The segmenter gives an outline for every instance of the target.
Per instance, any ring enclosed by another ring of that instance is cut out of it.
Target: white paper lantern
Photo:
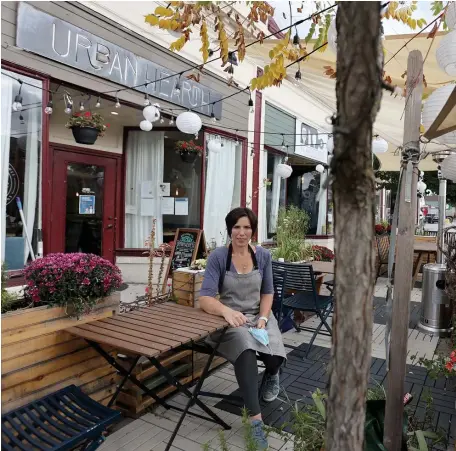
[[[289,178],[293,171],[293,169],[287,164],[286,164],[281,163],[277,165],[276,170],[278,175],[283,178]]]
[[[202,122],[200,117],[195,113],[188,111],[180,114],[179,115],[176,120],[176,125],[179,130],[184,133],[189,134],[197,134],[200,130],[202,126]]]
[[[141,130],[146,131],[151,131],[153,127],[153,125],[150,121],[146,120],[142,120],[139,125]]]
[[[383,138],[379,137],[375,137],[372,141],[372,152],[375,154],[379,154],[386,153],[388,150],[388,143]]]
[[[439,46],[436,51],[436,58],[439,65],[441,69],[451,76],[456,76],[456,30],[454,30],[444,36],[440,42]]]
[[[327,148],[328,154],[332,155],[334,148],[334,141],[332,136],[331,135],[328,139],[326,146]]]
[[[427,187],[426,183],[424,183],[421,179],[417,184],[417,190],[420,194],[424,195],[425,192]]]
[[[158,120],[160,117],[160,112],[157,107],[153,105],[149,105],[143,109],[143,115],[146,120],[150,122],[154,122]]]
[[[213,153],[218,153],[220,152],[222,148],[222,144],[220,138],[212,138],[208,143],[208,150]]]
[[[324,166],[320,164],[319,163],[316,167],[316,171],[321,174],[324,172]]]
[[[456,154],[450,154],[441,164],[441,171],[443,178],[447,179],[453,182],[456,182]]]
[[[446,9],[445,17],[446,23],[449,29],[452,30],[456,28],[456,2],[452,1],[450,1]]]
[[[439,114],[453,91],[455,85],[450,84],[437,89],[429,96],[424,105],[422,113],[422,124],[427,131]],[[444,135],[437,137],[433,141],[450,145],[456,145],[456,132],[451,132]]]

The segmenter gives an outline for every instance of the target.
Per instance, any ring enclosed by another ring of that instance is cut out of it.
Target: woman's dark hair
[[[256,215],[251,209],[243,207],[239,207],[230,211],[227,215],[225,219],[226,227],[227,227],[228,235],[231,237],[232,230],[240,218],[246,217],[249,219],[250,225],[252,229],[253,236],[256,232],[258,224],[258,220]]]

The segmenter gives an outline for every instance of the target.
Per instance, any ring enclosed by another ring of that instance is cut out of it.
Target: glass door
[[[114,262],[116,222],[116,160],[108,157],[94,156],[57,150],[54,154],[53,177],[52,188],[51,251],[70,253],[76,252],[91,253],[101,256]]]

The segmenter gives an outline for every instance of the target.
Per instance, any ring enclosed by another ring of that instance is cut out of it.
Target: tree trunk
[[[374,224],[375,192],[371,148],[373,123],[379,107],[381,96],[382,68],[379,62],[380,2],[339,2],[336,22],[338,37],[337,77],[336,91],[338,112],[334,124],[334,156],[331,163],[335,212],[336,291],[333,324],[333,340],[327,415],[326,450],[343,451],[362,451],[364,442],[365,403],[371,361],[372,315],[372,303],[375,274]]]

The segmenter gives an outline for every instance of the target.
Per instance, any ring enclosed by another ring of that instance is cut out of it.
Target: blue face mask
[[[265,346],[269,346],[269,338],[268,333],[265,329],[261,329],[249,327],[249,331],[256,340]]]

